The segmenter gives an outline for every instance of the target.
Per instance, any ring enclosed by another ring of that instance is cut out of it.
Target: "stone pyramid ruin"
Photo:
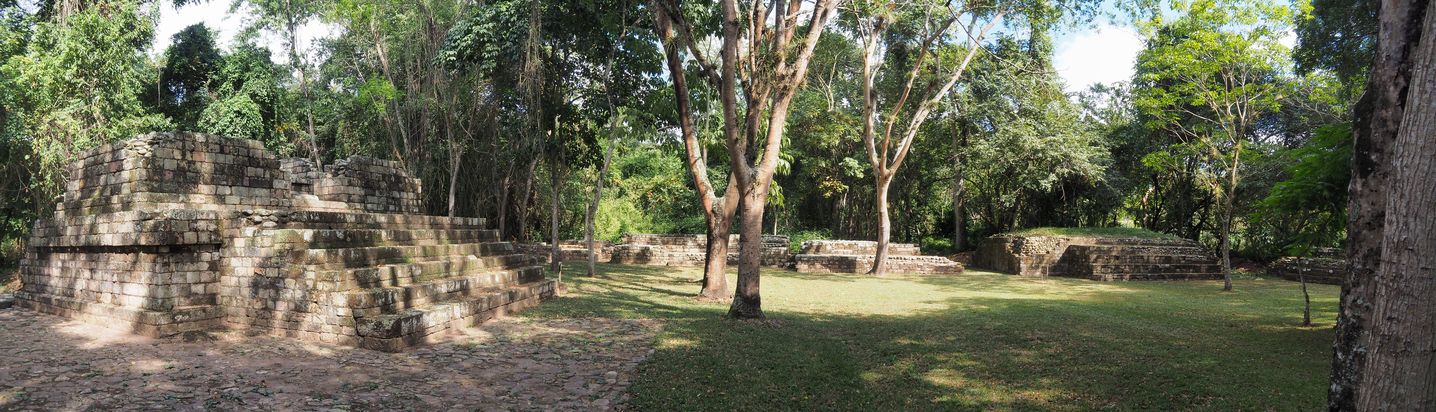
[[[67,169],[68,184],[52,218],[36,221],[20,270],[23,287],[16,295],[18,306],[154,336],[227,328],[393,352],[429,342],[436,334],[535,305],[554,294],[554,283],[546,279],[539,263],[502,241],[482,218],[419,216],[420,183],[394,162],[355,156],[321,168],[304,159],[280,159],[257,141],[188,133],[155,133],[95,148],[79,155]]]

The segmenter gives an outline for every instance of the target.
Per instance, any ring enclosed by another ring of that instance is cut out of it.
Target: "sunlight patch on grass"
[[[525,312],[522,316],[647,318],[662,319],[666,324],[632,389],[634,410],[730,410],[761,405],[774,410],[1053,410],[1142,409],[1146,410],[1319,409],[1323,403],[1338,288],[1312,284],[1313,320],[1324,327],[1299,327],[1302,295],[1298,284],[1257,278],[1238,280],[1236,293],[1220,292],[1221,282],[1097,282],[1078,279],[1021,277],[978,271],[952,276],[897,275],[881,278],[859,275],[808,274],[764,269],[762,283],[763,308],[772,323],[737,322],[723,319],[729,303],[696,301],[702,269],[611,265],[601,265],[601,277],[565,277],[570,294]]]
[[[681,337],[666,337],[659,340],[658,348],[663,349],[671,349],[689,347],[694,347],[698,346],[699,342],[695,340]]]

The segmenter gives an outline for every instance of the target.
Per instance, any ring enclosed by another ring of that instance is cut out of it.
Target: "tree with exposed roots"
[[[728,316],[740,319],[763,319],[759,290],[761,263],[763,218],[791,103],[806,76],[808,67],[819,39],[836,10],[837,0],[816,0],[809,8],[801,1],[750,2],[741,10],[737,0],[721,1],[721,55],[717,69],[701,50],[690,23],[677,0],[656,0],[657,23],[674,86],[690,172],[698,186],[710,222],[709,261],[726,257],[713,255],[712,210],[719,198],[714,195],[711,185],[704,186],[707,175],[691,120],[692,114],[681,54],[686,49],[704,80],[717,89],[722,108],[724,140],[730,160],[730,179],[722,199],[724,208],[731,204],[738,211],[740,234],[738,285]]]

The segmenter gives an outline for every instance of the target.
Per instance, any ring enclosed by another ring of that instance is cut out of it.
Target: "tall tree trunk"
[[[1381,261],[1370,281],[1370,315],[1366,331],[1368,348],[1358,383],[1355,410],[1436,410],[1436,213],[1436,148],[1436,2],[1427,1],[1425,5],[1416,4],[1411,17],[1423,20],[1414,30],[1420,32],[1412,57],[1409,86],[1404,97],[1405,105],[1388,160],[1383,165],[1389,170],[1383,232],[1380,237]],[[1388,27],[1385,13],[1384,9],[1382,27]]]
[[[953,249],[956,253],[967,249],[966,240],[967,235],[965,205],[965,183],[962,171],[961,164],[959,164],[954,180],[953,208],[954,226]]]
[[[879,173],[876,177],[876,206],[878,216],[877,223],[877,244],[874,262],[869,274],[880,276],[885,275],[885,266],[891,234],[891,220],[888,202],[888,192],[891,185],[892,176]]]
[[[550,230],[551,248],[550,259],[550,270],[555,273],[559,273],[561,269],[562,259],[562,253],[560,245],[559,232],[559,224],[561,199],[562,167],[556,158],[554,164],[550,173],[551,177],[552,195]]]
[[[589,204],[585,214],[585,240],[587,248],[588,265],[586,275],[593,276],[597,275],[596,266],[596,254],[594,237],[595,227],[595,216],[601,201],[606,174],[610,164],[614,148],[614,143],[611,139],[606,149],[603,161],[598,171],[592,200]]]
[[[516,222],[515,226],[516,232],[514,238],[520,242],[527,242],[528,229],[528,219],[532,194],[533,183],[538,162],[538,156],[534,156],[530,161],[523,178],[523,183],[520,197],[518,198]]]
[[[765,207],[764,202],[766,195],[764,190],[752,190],[744,195],[739,207],[741,215],[739,223],[740,235],[740,249],[736,292],[728,316],[739,319],[761,319],[765,317],[761,308],[760,285],[761,256],[762,248],[762,224]]]
[[[508,239],[507,226],[507,214],[511,188],[512,186],[513,164],[511,160],[508,172],[504,174],[500,186],[501,186],[498,201],[496,205],[498,222],[497,228],[500,240],[504,239]]]
[[[447,216],[452,217],[456,216],[456,202],[458,179],[462,157],[461,149],[457,150],[451,148],[451,158],[447,207],[448,211]]]
[[[1430,8],[1435,3],[1428,0],[1384,0],[1379,3],[1379,20],[1375,56],[1365,93],[1356,106],[1353,124],[1353,156],[1348,208],[1347,273],[1342,289],[1340,311],[1337,321],[1328,405],[1331,410],[1357,410],[1371,399],[1380,399],[1368,384],[1369,380],[1387,378],[1368,376],[1369,358],[1384,341],[1372,338],[1373,308],[1378,274],[1385,272],[1383,257],[1389,196],[1403,194],[1392,186],[1393,152],[1409,103],[1407,92],[1414,67],[1425,67],[1429,76],[1430,65],[1416,66],[1413,61],[1417,58],[1430,58],[1434,33],[1431,22],[1421,22],[1436,15]],[[1430,218],[1430,209],[1417,212],[1416,216]],[[1416,52],[1418,46],[1426,50],[1424,55]],[[1413,218],[1396,214],[1396,220]]]
[[[1220,260],[1224,277],[1224,284],[1223,291],[1233,291],[1232,274],[1232,267],[1230,251],[1231,247],[1230,242],[1231,227],[1234,213],[1231,209],[1233,202],[1231,193],[1228,193],[1223,200],[1222,215],[1218,233]]]

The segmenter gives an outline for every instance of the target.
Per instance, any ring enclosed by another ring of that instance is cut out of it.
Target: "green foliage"
[[[1004,38],[991,51],[997,58],[984,61],[973,69],[971,89],[959,97],[957,106],[968,108],[955,126],[967,142],[960,152],[975,219],[983,225],[983,233],[993,233],[1026,226],[1046,225],[1101,224],[1111,220],[1109,211],[1100,206],[1081,207],[1087,202],[1079,194],[1094,193],[1104,185],[1104,172],[1110,161],[1108,149],[1096,129],[1082,122],[1080,107],[1068,100],[1051,74],[1035,75],[1030,72],[1048,63],[1034,58],[1016,42]]]
[[[173,43],[165,53],[164,58],[165,64],[160,74],[161,95],[157,96],[160,112],[166,114],[182,130],[197,130],[200,115],[212,98],[208,89],[212,77],[219,68],[222,58],[215,44],[215,33],[202,23],[187,27],[173,36]]]
[[[1347,199],[1347,185],[1350,180],[1351,130],[1349,122],[1321,127],[1312,139],[1303,146],[1283,151],[1279,155],[1287,166],[1284,172],[1286,179],[1277,182],[1258,203],[1248,218],[1250,222],[1244,234],[1246,239],[1244,255],[1266,260],[1289,255],[1300,255],[1311,248],[1339,246],[1345,230]]]
[[[1349,87],[1359,90],[1364,86],[1366,75],[1373,60],[1377,31],[1377,8],[1372,2],[1363,0],[1305,0],[1297,3],[1299,7],[1295,28],[1298,39],[1293,55],[1298,70],[1305,73],[1323,70],[1333,72]]]
[[[801,251],[802,243],[811,240],[822,240],[833,239],[832,232],[825,230],[801,230],[796,232],[789,234],[791,252],[795,254]]]
[[[617,241],[624,233],[653,233],[656,226],[648,215],[642,212],[630,198],[605,198],[600,201],[598,210],[595,214],[595,229],[594,238],[600,240]]]
[[[153,73],[140,52],[150,44],[154,28],[154,10],[142,11],[138,2],[118,0],[92,3],[63,22],[40,22],[36,24],[34,36],[24,55],[12,56],[0,69],[1,77],[14,78],[19,105],[24,111],[16,114],[23,126],[22,139],[28,142],[34,168],[31,184],[38,198],[47,200],[59,193],[62,186],[61,169],[79,152],[107,142],[130,137],[143,132],[170,128],[171,124],[161,115],[146,113],[138,97]]]
[[[216,101],[205,108],[199,119],[197,129],[203,132],[233,137],[253,139],[263,139],[265,130],[260,107],[246,95],[239,94]]]
[[[919,247],[923,254],[930,255],[943,255],[953,252],[952,239],[944,237],[933,237],[929,236],[922,239],[919,243]]]

